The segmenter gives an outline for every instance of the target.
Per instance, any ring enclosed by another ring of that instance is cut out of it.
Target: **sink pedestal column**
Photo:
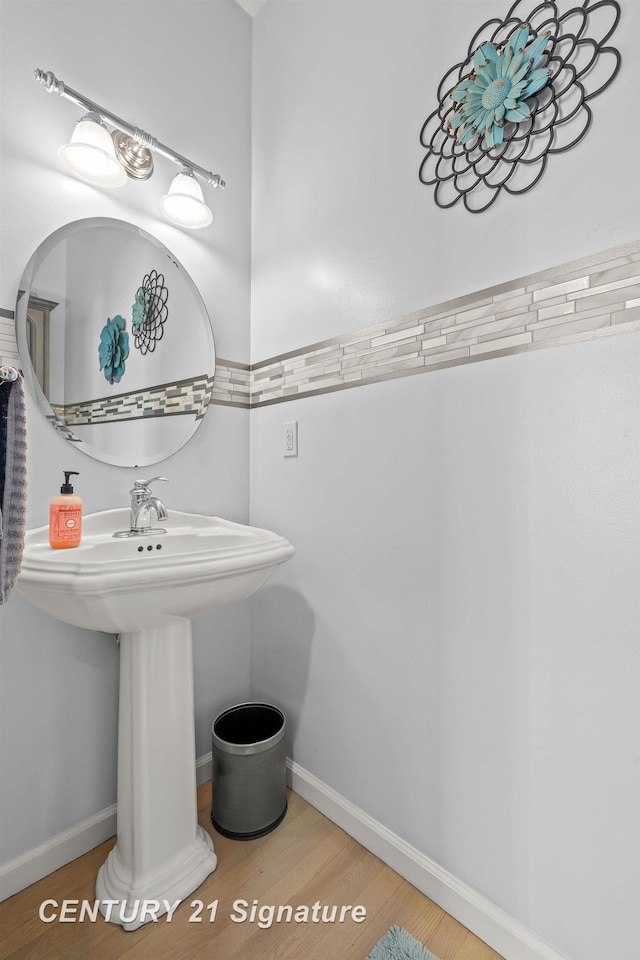
[[[166,912],[162,900],[172,905],[192,893],[215,868],[217,861],[211,838],[197,823],[193,678],[191,621],[180,619],[167,626],[120,634],[120,681],[117,806],[117,844],[98,873],[95,896],[101,901],[118,901],[108,914],[106,903],[100,910],[129,931],[151,919],[149,901],[161,901],[157,913]]]

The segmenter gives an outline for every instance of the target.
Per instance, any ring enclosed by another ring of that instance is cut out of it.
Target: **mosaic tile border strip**
[[[209,391],[210,403],[244,409],[249,409],[469,363],[611,335],[640,330],[640,240],[613,249],[420,310],[403,317],[364,328],[249,365],[217,357],[213,384],[207,376],[194,381],[191,401],[179,392],[162,408],[162,397],[149,398],[150,408],[134,415],[194,413]],[[0,359],[4,362],[17,362],[12,311],[0,309]],[[122,419],[131,417],[124,409],[140,402],[141,394],[131,394],[122,408]],[[94,416],[94,422],[108,413],[105,409],[77,415]],[[68,407],[64,418],[70,423]]]
[[[251,405],[252,369],[249,365],[216,357],[216,362],[211,402],[217,404],[249,409]]]
[[[19,365],[14,326],[14,312],[0,308],[0,364],[5,364]]]
[[[391,322],[384,322],[252,365],[251,408],[454,366],[640,329],[640,240],[630,244],[421,310]]]
[[[193,415],[196,420],[203,417],[213,389],[213,378],[203,375],[173,383],[161,384],[147,390],[124,393],[84,402],[61,405],[52,404],[52,410],[58,419],[70,428],[74,426],[150,418],[157,416],[180,415]]]

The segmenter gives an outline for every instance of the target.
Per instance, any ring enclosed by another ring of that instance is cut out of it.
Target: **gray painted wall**
[[[638,526],[638,334],[492,361],[263,409],[249,417],[245,411],[213,407],[191,444],[158,468],[172,478],[168,505],[248,520],[251,481],[251,520],[289,536],[298,554],[254,601],[251,649],[246,606],[195,624],[197,755],[208,752],[210,719],[222,705],[251,691],[286,707],[293,759],[577,960],[636,960],[638,885]],[[117,2],[2,2],[2,205],[0,306],[12,305],[23,266],[41,239],[70,219],[103,215],[132,220],[173,249],[199,286],[212,318],[219,356],[244,362],[269,356],[638,238],[635,134],[626,112],[638,93],[632,41],[640,27],[640,4],[626,2],[619,42],[626,65],[614,86],[594,103],[594,128],[580,148],[554,160],[539,187],[522,198],[505,198],[482,216],[438,209],[417,179],[419,126],[432,108],[437,84],[482,20],[501,12],[488,2],[268,2],[254,21],[251,65],[251,20],[230,0],[189,4],[201,29],[193,31],[180,2],[129,3],[123,32]],[[17,855],[114,802],[118,651],[110,638],[67,629],[14,597],[0,612],[0,862]],[[108,195],[58,173],[54,155],[77,119],[71,104],[52,101],[31,77],[38,65],[222,173],[230,186],[213,200],[216,220],[205,236],[183,234],[154,215],[161,178]],[[134,474],[74,455],[29,409],[29,525],[43,523],[62,468],[81,470],[78,486],[88,512],[124,502]],[[300,457],[281,458],[282,421],[300,422]]]
[[[282,705],[291,719],[289,750],[294,760],[575,960],[636,959],[640,932],[637,919],[640,780],[638,764],[640,577],[639,334],[633,334],[494,360],[260,409],[252,413],[251,521],[277,529],[296,545],[297,555],[253,602],[251,693]],[[638,238],[637,134],[625,121],[625,105],[638,97],[637,54],[632,42],[640,27],[640,3],[623,3],[623,23],[615,38],[623,53],[623,71],[611,88],[593,103],[594,127],[579,148],[551,159],[541,183],[524,197],[503,197],[484,215],[438,209],[416,174],[423,154],[417,138],[442,76],[461,57],[478,25],[508,6],[489,2],[289,3],[269,0],[254,21],[254,146],[252,354],[256,361]],[[299,421],[299,458],[282,458],[282,423]]]
[[[106,216],[134,222],[163,242],[178,257],[199,288],[210,315],[219,355],[248,361],[250,294],[250,90],[251,18],[231,0],[189,3],[189,18],[181,2],[128,3],[124,27],[120,2],[17,2],[1,0],[2,124],[0,306],[13,306],[23,268],[40,242],[63,223],[83,217]],[[0,862],[6,862],[115,802],[118,654],[113,638],[70,628],[39,613],[14,593],[0,615]],[[159,157],[154,178],[144,184],[129,183],[115,192],[97,190],[63,173],[55,153],[67,141],[82,111],[38,86],[32,76],[35,68],[49,69],[70,86],[145,129],[186,156],[220,171],[230,185],[224,193],[210,192],[215,225],[200,236],[182,231],[165,222],[155,207],[178,168]],[[142,472],[142,476],[167,475],[167,507],[248,520],[249,434],[248,411],[212,407],[190,444],[171,458]],[[76,489],[89,512],[128,503],[128,491],[139,472],[107,466],[76,452],[44,423],[34,405],[28,404],[28,526],[47,523],[49,498],[58,492],[62,468],[79,470]],[[220,709],[248,695],[249,613],[245,605],[195,623],[196,709],[196,754],[211,750],[211,721]]]

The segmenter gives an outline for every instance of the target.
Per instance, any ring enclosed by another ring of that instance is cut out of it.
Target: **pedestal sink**
[[[72,549],[53,550],[48,543],[48,527],[27,531],[21,574],[15,588],[26,600],[64,622],[88,629],[119,634],[121,655],[118,750],[117,842],[97,876],[96,892],[103,914],[131,931],[192,893],[217,865],[211,837],[197,824],[191,619],[252,595],[294,551],[290,542],[272,532],[211,517],[172,511],[163,534],[117,539],[112,534],[129,526],[129,509],[117,509],[84,516],[82,544]]]

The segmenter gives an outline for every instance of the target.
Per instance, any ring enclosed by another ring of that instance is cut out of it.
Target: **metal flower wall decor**
[[[156,342],[162,338],[164,325],[168,317],[167,301],[168,297],[168,290],[164,283],[164,275],[159,273],[155,270],[151,270],[144,278],[142,284],[137,290],[132,308],[132,325],[134,342],[137,349],[143,354],[154,351]]]
[[[619,71],[621,59],[618,49],[606,45],[619,23],[620,7],[616,0],[588,0],[561,13],[558,2],[544,0],[530,10],[530,0],[515,0],[504,19],[495,18],[482,25],[471,40],[464,60],[454,65],[443,78],[438,89],[438,106],[425,121],[419,137],[427,152],[418,171],[421,182],[434,188],[435,203],[445,209],[461,200],[468,211],[476,213],[486,210],[502,191],[516,195],[531,189],[542,177],[550,155],[567,151],[583,139],[591,125],[593,115],[588,102],[607,88]]]

